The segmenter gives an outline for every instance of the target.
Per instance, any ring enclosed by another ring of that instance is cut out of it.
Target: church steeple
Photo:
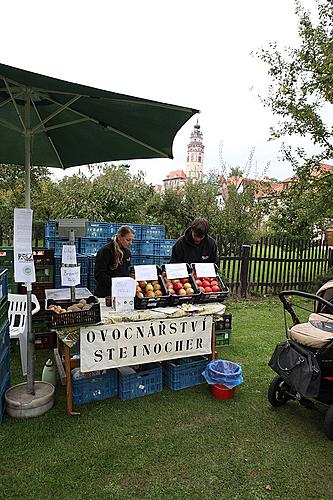
[[[202,142],[203,138],[198,119],[190,136],[190,142],[187,149],[187,157],[186,174],[189,179],[196,181],[202,179],[203,173],[204,150],[204,146]]]

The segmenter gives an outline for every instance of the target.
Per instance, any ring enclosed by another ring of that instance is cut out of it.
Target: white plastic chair
[[[8,293],[9,309],[8,307],[9,329],[10,339],[18,339],[20,346],[21,363],[23,375],[27,375],[27,347],[28,341],[27,336],[27,295],[15,294]],[[32,316],[40,310],[40,305],[36,296],[33,294],[31,295],[32,301]]]

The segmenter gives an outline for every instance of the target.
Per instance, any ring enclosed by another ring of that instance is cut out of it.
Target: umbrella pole
[[[34,382],[35,368],[35,348],[34,335],[32,331],[32,286],[30,282],[26,282],[27,296],[27,335],[28,339],[27,360],[27,390],[28,394],[35,394]],[[26,208],[30,208],[30,179],[31,157],[31,142],[30,119],[30,94],[28,90],[26,95],[25,108],[25,204]]]

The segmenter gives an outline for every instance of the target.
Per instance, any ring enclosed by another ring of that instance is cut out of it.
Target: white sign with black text
[[[80,327],[80,371],[85,372],[142,364],[211,353],[212,315],[206,316],[196,316],[180,318],[117,324]]]

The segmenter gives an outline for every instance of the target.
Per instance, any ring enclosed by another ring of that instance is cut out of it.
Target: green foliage
[[[332,155],[332,127],[328,119],[330,115],[324,112],[328,109],[324,105],[333,103],[333,51],[332,36],[333,14],[332,3],[325,0],[318,0],[318,19],[317,24],[312,22],[310,13],[303,8],[300,1],[296,1],[296,12],[299,17],[299,25],[298,32],[301,44],[296,48],[289,48],[280,53],[275,43],[271,43],[269,50],[263,50],[257,54],[268,66],[268,73],[272,80],[269,90],[269,95],[263,101],[266,106],[270,107],[274,114],[279,115],[282,119],[278,126],[271,129],[273,139],[289,135],[307,136],[311,138],[314,144],[321,148],[320,157],[329,159]]]
[[[309,176],[303,173],[292,183],[289,189],[282,192],[279,198],[272,202],[272,210],[268,225],[273,234],[294,239],[302,239],[307,240],[317,236],[318,232],[325,226],[328,220],[333,219],[333,200],[332,196],[333,182],[333,175],[325,175],[318,177]]]
[[[248,188],[242,192],[238,192],[234,185],[228,185],[227,196],[225,196],[223,209],[220,211],[217,222],[218,226],[217,231],[225,246],[229,242],[236,241],[240,244],[245,243],[250,243],[254,238],[256,226],[256,212],[258,208],[256,206],[252,189]]]
[[[269,228],[273,234],[295,238],[307,239],[316,235],[317,229],[322,229],[328,219],[333,218],[333,201],[330,195],[332,188],[332,175],[313,177],[312,172],[318,168],[320,163],[332,157],[333,149],[333,132],[330,108],[333,102],[333,14],[332,3],[325,0],[317,0],[317,20],[313,21],[310,13],[305,10],[300,1],[296,1],[296,13],[299,18],[298,32],[299,36],[299,46],[280,51],[275,43],[271,43],[268,50],[261,50],[257,55],[268,67],[268,73],[271,79],[268,95],[262,102],[281,118],[279,124],[271,130],[271,139],[294,135],[312,140],[318,152],[308,159],[305,151],[299,147],[293,152],[291,147],[284,146],[283,151],[284,158],[290,161],[298,176],[297,182],[293,183],[290,190],[283,192],[279,200],[272,201],[272,213],[269,223]]]

